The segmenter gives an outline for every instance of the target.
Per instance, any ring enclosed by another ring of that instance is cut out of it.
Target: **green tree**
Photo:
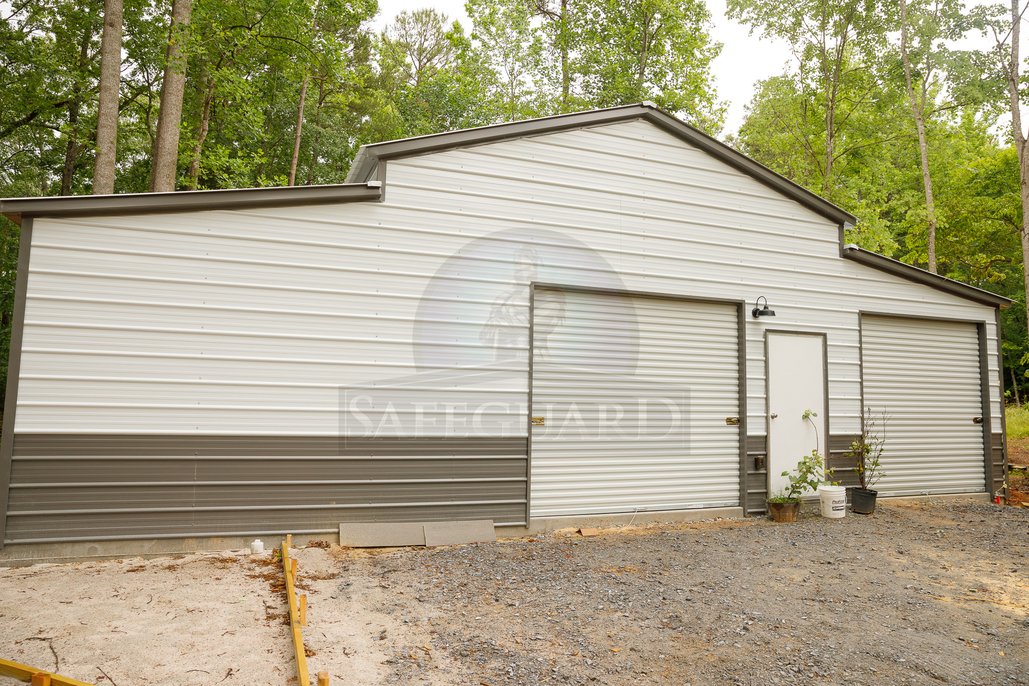
[[[605,107],[643,101],[653,101],[659,106],[712,133],[720,131],[724,117],[724,107],[715,96],[710,67],[721,46],[710,37],[710,14],[703,2],[671,0],[594,0],[589,5],[575,38],[580,52],[578,70],[581,83],[581,99],[592,107]]]
[[[936,101],[940,86],[938,79],[940,62],[945,58],[946,49],[942,47],[942,39],[956,40],[962,36],[964,25],[960,2],[952,0],[900,0],[900,39],[899,50],[904,74],[906,90],[917,135],[924,192],[927,233],[927,259],[929,272],[937,273],[936,245],[938,221],[936,212],[927,136],[927,128],[937,109]]]
[[[492,97],[502,103],[503,117],[514,120],[535,116],[540,113],[539,94],[534,81],[544,70],[544,42],[542,33],[533,23],[532,7],[522,0],[495,2],[491,0],[469,0],[465,8],[474,25],[471,36],[485,63],[491,66],[495,74],[496,93]]]
[[[1021,0],[1010,0],[1009,6],[998,5],[976,8],[973,12],[973,24],[992,40],[992,49],[983,54],[980,63],[986,67],[983,81],[989,83],[1003,94],[1010,120],[1010,137],[1013,143],[1018,162],[1021,215],[1021,221],[1018,229],[1021,239],[1024,292],[1029,293],[1029,145],[1021,114],[1023,103],[1029,101],[1029,74],[1022,74],[1023,59],[1020,55],[1021,43],[1021,27],[1029,10],[1029,3]],[[1027,310],[1026,322],[1029,327],[1029,296],[1025,303]]]
[[[729,16],[745,23],[767,35],[783,39],[791,45],[797,64],[795,78],[806,107],[805,120],[821,119],[818,136],[797,132],[810,156],[817,150],[818,160],[813,160],[821,180],[816,189],[827,199],[836,200],[840,184],[837,166],[841,158],[850,152],[842,141],[855,116],[876,105],[877,91],[884,86],[875,71],[876,55],[884,49],[892,6],[881,0],[728,0]]]
[[[499,120],[498,103],[491,97],[498,92],[496,73],[487,63],[457,22],[450,24],[447,17],[431,9],[400,13],[378,40],[378,75],[374,86],[379,92],[374,95],[383,105],[365,130],[367,138],[385,140],[489,124]]]

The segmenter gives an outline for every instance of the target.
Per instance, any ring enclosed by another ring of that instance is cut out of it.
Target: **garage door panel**
[[[862,373],[865,404],[878,421],[886,413],[885,443],[882,464],[885,475],[876,487],[885,495],[974,492],[985,491],[983,427],[972,420],[983,414],[978,330],[975,324],[866,315],[862,317]]]
[[[735,505],[739,503],[739,426],[726,425],[726,417],[740,415],[737,309],[735,305],[543,289],[538,289],[534,309],[532,413],[546,422],[532,428],[531,517],[590,514]]]

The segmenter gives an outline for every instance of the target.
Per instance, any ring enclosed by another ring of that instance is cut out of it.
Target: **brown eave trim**
[[[834,222],[849,225],[856,224],[856,217],[826,200],[789,180],[727,145],[689,125],[651,103],[641,103],[616,107],[500,124],[366,145],[359,150],[347,178],[350,183],[370,179],[379,161],[400,158],[445,150],[547,133],[638,119],[647,121],[704,151],[723,162]]]
[[[19,387],[28,275],[32,240],[33,224],[31,217],[21,221],[18,250],[18,258],[9,350],[2,430],[0,437],[0,550],[6,537],[6,522],[13,462],[14,431]]]
[[[844,258],[900,277],[921,284],[982,304],[1000,308],[1006,307],[1012,303],[1011,299],[919,268],[879,254],[865,250],[855,245],[845,245],[842,252]]]
[[[382,184],[378,180],[364,183],[289,187],[280,187],[103,195],[91,195],[0,199],[0,213],[18,222],[22,217],[58,217],[127,214],[140,214],[268,207],[380,200],[382,193]]]

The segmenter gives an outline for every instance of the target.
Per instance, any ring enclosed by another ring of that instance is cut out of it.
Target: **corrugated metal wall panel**
[[[739,415],[738,325],[736,305],[536,288],[534,309],[532,415],[545,417],[545,425],[531,428],[531,517],[739,505],[740,427],[727,425],[726,418]]]
[[[877,419],[886,412],[886,438],[882,464],[885,475],[877,487],[885,495],[928,493],[979,492],[985,490],[983,425],[974,423],[973,418],[983,416],[978,332],[974,324],[889,317],[862,316],[863,368],[865,403]]]
[[[644,123],[595,128],[575,133],[590,164],[571,152],[572,132],[434,154],[390,163],[390,206],[407,211],[410,221],[429,227],[434,216],[454,227],[487,223],[499,229],[530,226],[560,232],[592,247],[616,269],[627,289],[719,298],[767,296],[779,314],[775,327],[829,333],[831,430],[845,435],[859,431],[861,411],[857,312],[860,308],[939,317],[941,311],[952,317],[987,321],[988,341],[996,346],[992,309],[840,259],[837,229],[797,205],[793,220],[752,213],[751,194],[775,195],[753,180],[721,167],[717,177],[710,177],[709,189],[683,186],[675,190],[661,188],[658,180],[681,173],[674,161],[675,140]],[[755,321],[748,326],[748,413],[752,432],[764,427],[763,326],[769,322]],[[555,147],[568,145],[562,166],[535,163],[531,179],[506,178],[503,158],[510,156],[533,160]],[[609,190],[622,191],[624,181],[640,177],[656,183],[636,192],[636,203],[605,204],[599,197]],[[468,160],[478,155],[491,161],[495,174],[482,189]],[[602,158],[609,177],[606,183],[582,184],[576,179],[579,170],[593,169]],[[586,286],[597,285],[597,277],[570,270],[554,281]],[[990,376],[995,415],[1000,411],[999,376]],[[453,174],[452,184],[441,191],[435,181],[441,168]],[[513,230],[504,240],[529,240],[530,232]],[[667,203],[668,192],[694,203]],[[735,214],[730,222],[720,213],[722,208]],[[726,199],[733,188],[742,191],[733,200]],[[552,190],[543,184],[564,184]]]
[[[498,523],[519,524],[525,521],[526,493],[526,440],[474,438],[363,439],[345,440],[339,437],[169,436],[20,434],[16,440],[5,543],[136,537],[226,535],[283,531],[333,531],[341,521],[407,521],[415,519],[492,519]]]

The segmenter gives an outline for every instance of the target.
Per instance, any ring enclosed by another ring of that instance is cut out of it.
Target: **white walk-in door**
[[[822,456],[826,454],[827,437],[825,355],[826,339],[822,334],[767,332],[767,348],[769,457],[768,476],[769,493],[776,496],[788,486],[788,477],[781,476],[784,471],[794,471],[800,459],[817,449]]]
[[[985,490],[984,470],[983,411],[981,387],[978,330],[975,324],[866,315],[862,317],[862,364],[864,403],[879,424],[885,411],[885,442],[882,465],[885,475],[877,487],[881,493],[892,495],[928,493],[980,492]]]
[[[533,341],[530,516],[534,517],[739,505],[740,470],[738,321],[736,305],[638,296],[536,288],[533,312]]]

